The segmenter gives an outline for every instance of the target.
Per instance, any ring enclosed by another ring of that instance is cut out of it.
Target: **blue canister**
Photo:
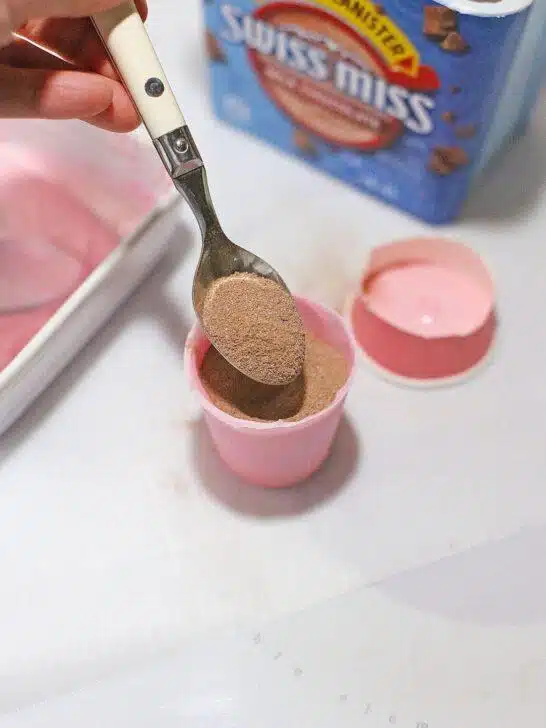
[[[528,23],[528,34],[526,46],[529,50],[531,71],[528,81],[526,82],[521,112],[518,123],[518,130],[524,131],[534,108],[538,95],[546,80],[546,2],[535,0],[531,12],[531,16]]]
[[[524,122],[533,107],[543,76],[546,54],[543,46],[546,24],[546,5],[532,0],[223,0],[206,0],[205,11],[214,108],[221,119],[303,159],[319,169],[430,222],[441,223],[457,217],[472,180]]]
[[[537,1],[529,8],[525,30],[512,63],[504,88],[497,104],[494,118],[483,146],[480,159],[476,169],[476,174],[480,173],[505,145],[507,140],[520,135],[525,131],[536,102],[546,71],[546,3]]]

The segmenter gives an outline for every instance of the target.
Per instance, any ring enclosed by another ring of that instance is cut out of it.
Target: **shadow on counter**
[[[345,415],[341,422],[330,456],[321,469],[305,482],[290,488],[263,488],[250,485],[229,471],[218,456],[202,418],[192,427],[193,449],[197,473],[203,487],[216,499],[233,511],[256,518],[282,518],[296,516],[314,509],[322,503],[332,499],[347,485],[355,471],[360,457],[361,444],[351,423]]]
[[[489,222],[501,224],[511,219],[517,220],[525,217],[539,202],[542,190],[546,185],[546,116],[542,105],[537,114],[523,136],[517,137],[495,158],[473,185],[472,190],[462,214],[462,222]]]
[[[488,626],[514,626],[529,625],[546,622],[546,581],[543,577],[546,566],[546,526],[524,530],[511,537],[475,548],[424,567],[396,576],[374,586],[394,601],[411,607],[423,613],[432,614],[455,621]]]

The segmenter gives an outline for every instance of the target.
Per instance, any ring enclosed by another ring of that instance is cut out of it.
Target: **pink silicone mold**
[[[185,363],[186,373],[191,386],[198,394],[206,424],[218,453],[227,466],[243,479],[255,485],[266,487],[284,487],[293,485],[307,478],[323,464],[329,453],[342,416],[344,403],[351,383],[355,362],[355,352],[351,337],[342,318],[336,313],[324,307],[301,298],[295,298],[305,325],[315,336],[336,348],[344,354],[351,369],[349,379],[328,408],[314,415],[297,422],[282,421],[266,423],[237,419],[218,409],[209,399],[200,381],[199,374],[201,363],[210,343],[197,325],[191,331],[186,342]]]
[[[360,292],[350,301],[349,316],[355,339],[368,358],[384,372],[409,382],[436,382],[453,380],[475,368],[486,356],[493,342],[496,328],[494,287],[490,275],[480,258],[469,248],[453,241],[436,238],[415,238],[382,246],[373,250],[361,282]]]

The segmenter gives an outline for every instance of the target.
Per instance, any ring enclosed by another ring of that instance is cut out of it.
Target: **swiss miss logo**
[[[372,151],[390,146],[406,129],[418,135],[429,135],[433,128],[432,113],[435,107],[434,93],[440,86],[435,70],[421,64],[418,51],[400,29],[373,3],[366,0],[314,0],[314,2],[277,2],[265,3],[249,14],[230,4],[220,5],[226,27],[222,34],[226,41],[246,46],[250,60],[262,86],[271,99],[299,126],[333,144]]]

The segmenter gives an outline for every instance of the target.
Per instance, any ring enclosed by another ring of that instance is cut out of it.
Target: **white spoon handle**
[[[129,0],[118,6],[93,16],[93,22],[119,72],[122,79],[151,137],[155,140],[176,129],[185,126],[185,121],[144,25],[133,1]]]

